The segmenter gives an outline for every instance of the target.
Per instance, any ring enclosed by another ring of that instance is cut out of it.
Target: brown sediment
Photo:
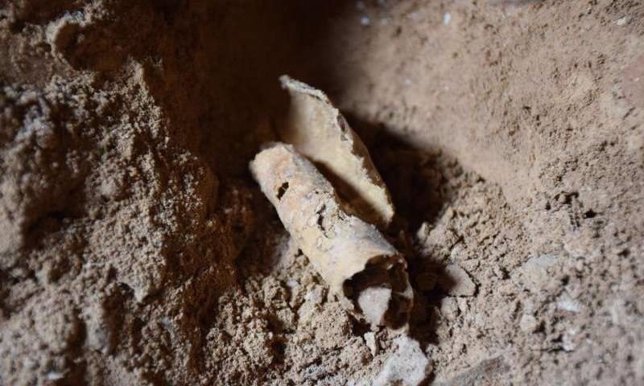
[[[130,1],[126,0],[0,0],[0,384],[131,384],[366,385],[407,375],[411,384],[431,371],[436,383],[557,384],[563,379],[586,384],[644,384],[643,328],[644,182],[644,96],[642,92],[644,11],[641,1],[511,1],[404,1],[267,0]],[[261,143],[274,140],[290,101],[275,79],[285,73],[323,90],[364,142],[396,205],[396,228],[414,236],[404,250],[415,301],[409,327],[420,346],[402,344],[391,329],[368,331],[351,317],[286,231],[247,170]],[[408,371],[406,352],[418,360],[417,371]],[[431,359],[431,366],[422,366],[423,355]]]

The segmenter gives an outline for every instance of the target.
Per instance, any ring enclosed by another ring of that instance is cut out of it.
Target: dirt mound
[[[643,283],[644,227],[644,98],[642,82],[644,59],[644,7],[638,2],[489,1],[375,2],[161,1],[152,2],[56,0],[48,2],[21,0],[0,7],[0,384],[368,384],[399,375],[395,358],[427,356],[420,371],[437,384],[564,383],[638,384],[644,381]],[[348,315],[291,241],[246,169],[261,143],[273,139],[289,101],[277,82],[280,74],[289,74],[328,92],[364,140],[393,197],[398,213],[390,237],[407,256],[416,297],[410,331],[413,343],[386,329],[372,331]]]

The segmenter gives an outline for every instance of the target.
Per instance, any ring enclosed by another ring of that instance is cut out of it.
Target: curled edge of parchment
[[[367,222],[375,224],[384,229],[391,223],[395,210],[388,190],[372,161],[368,151],[361,139],[349,126],[344,117],[323,92],[283,74],[280,78],[281,86],[289,92],[291,99],[289,112],[285,123],[280,130],[280,135],[283,141],[294,146],[296,150],[314,162],[331,181],[344,201],[349,204],[356,214]]]

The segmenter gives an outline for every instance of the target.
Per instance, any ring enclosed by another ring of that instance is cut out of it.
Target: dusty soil
[[[286,73],[328,91],[365,141],[392,192],[399,213],[389,235],[407,255],[417,299],[408,333],[429,360],[424,382],[440,384],[643,384],[644,372],[644,5],[639,1],[439,1],[425,2],[177,1],[133,2],[122,0],[20,0],[0,3],[0,384],[327,384],[367,384],[380,381],[394,358],[404,358],[400,333],[371,329],[347,315],[287,235],[271,207],[252,180],[246,166],[262,142],[271,140],[289,102],[276,77]]]

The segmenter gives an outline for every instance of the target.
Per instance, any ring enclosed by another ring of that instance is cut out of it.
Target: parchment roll
[[[282,223],[322,277],[350,311],[364,318],[373,325],[384,325],[394,328],[402,327],[408,319],[414,293],[409,284],[406,269],[406,262],[403,257],[383,236],[374,226],[345,211],[332,185],[309,160],[294,150],[292,146],[281,143],[276,143],[258,153],[250,165],[251,172],[264,193],[276,209]]]

